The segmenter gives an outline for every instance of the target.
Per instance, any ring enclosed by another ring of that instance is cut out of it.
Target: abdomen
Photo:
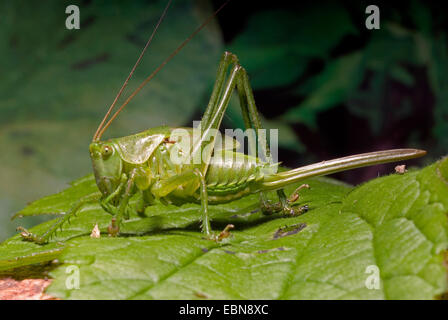
[[[207,189],[210,203],[221,203],[231,201],[242,197],[250,193],[250,184],[263,179],[263,164],[257,162],[257,158],[248,156],[242,153],[230,151],[224,151],[214,155],[211,161],[206,174]]]

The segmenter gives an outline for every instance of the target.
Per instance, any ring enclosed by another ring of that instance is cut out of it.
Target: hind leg
[[[291,205],[299,199],[299,191],[305,188],[309,188],[309,184],[301,184],[288,198],[283,189],[278,190],[277,193],[279,200],[277,203],[272,203],[268,201],[263,193],[261,196],[261,208],[262,212],[266,215],[270,215],[276,213],[281,213],[287,216],[298,216],[308,211],[308,205],[297,207]]]
[[[56,221],[46,232],[41,235],[37,235],[30,232],[26,229],[22,227],[18,227],[16,231],[20,231],[20,235],[24,240],[33,242],[39,244],[44,244],[48,242],[51,238],[58,230],[62,228],[65,223],[70,221],[70,218],[74,217],[82,208],[85,204],[97,202],[100,199],[101,195],[100,193],[95,193],[84,197],[77,201],[68,212],[56,220]]]
[[[246,129],[254,129],[256,141],[249,134],[249,149],[259,155],[262,162],[273,162],[270,150],[266,140],[266,131],[263,129],[248,76],[244,68],[240,65],[237,56],[229,52],[224,52],[218,68],[218,73],[213,91],[207,108],[201,121],[201,129],[205,132],[211,128],[218,129],[221,123],[223,115],[228,104],[231,93],[236,86],[238,92],[241,110]],[[227,84],[224,84],[226,76],[227,70],[232,65]],[[263,203],[266,198],[266,193],[260,192],[260,199]],[[204,175],[206,172],[206,165],[202,164],[201,171]],[[279,198],[282,198],[282,190],[277,191]],[[202,152],[203,146],[195,149]],[[260,149],[257,153],[257,142]]]

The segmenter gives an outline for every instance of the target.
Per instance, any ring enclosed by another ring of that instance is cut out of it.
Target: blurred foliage
[[[314,6],[301,13],[278,9],[269,11],[262,11],[250,17],[245,30],[234,39],[230,46],[230,50],[238,54],[242,60],[245,67],[249,70],[252,77],[252,86],[256,89],[288,85],[302,75],[306,68],[307,63],[313,58],[328,58],[330,51],[345,35],[357,33],[356,28],[352,24],[346,10],[332,2],[323,11],[321,7]],[[328,28],[329,25],[337,25],[339,28]]]

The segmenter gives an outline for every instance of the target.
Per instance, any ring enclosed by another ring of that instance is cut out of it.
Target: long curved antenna
[[[105,131],[111,124],[118,115],[123,109],[142,88],[163,68],[171,59],[175,57],[181,49],[214,18],[225,6],[230,0],[228,0],[223,4],[212,14],[208,18],[187,38],[157,67],[140,85],[127,99],[104,126],[96,137],[96,140],[100,140]]]
[[[169,0],[153,31],[145,46],[127,78],[121,88],[100,124],[97,129],[93,137],[93,141],[99,140],[98,134],[107,119],[111,113],[114,107],[133,74],[136,68],[139,64],[150,43],[151,43],[159,27],[163,20],[172,1],[173,0]]]

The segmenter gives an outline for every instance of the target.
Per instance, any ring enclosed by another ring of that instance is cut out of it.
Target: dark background
[[[357,153],[393,148],[420,148],[428,151],[428,156],[406,163],[422,167],[448,153],[448,89],[447,12],[440,2],[404,1],[397,2],[331,1],[246,1],[232,0],[216,19],[183,49],[132,102],[106,133],[105,138],[127,135],[160,125],[191,126],[193,120],[199,120],[209,99],[220,56],[225,49],[235,53],[249,74],[256,101],[266,127],[279,129],[279,159],[288,168]],[[95,129],[136,60],[167,1],[47,1],[43,2],[21,1],[1,1],[0,6],[0,146],[0,241],[13,233],[16,225],[35,225],[36,220],[10,222],[9,218],[29,202],[61,190],[71,181],[92,172],[88,151],[88,146]],[[124,93],[124,98],[187,37],[222,1],[205,1],[175,0],[155,39]],[[337,174],[335,178],[354,184],[392,172],[395,164],[353,170]],[[78,5],[81,13],[81,30],[67,30],[65,7],[70,4]],[[243,127],[237,100],[233,98],[222,128]],[[367,30],[365,8],[372,3],[380,8],[380,30]]]

